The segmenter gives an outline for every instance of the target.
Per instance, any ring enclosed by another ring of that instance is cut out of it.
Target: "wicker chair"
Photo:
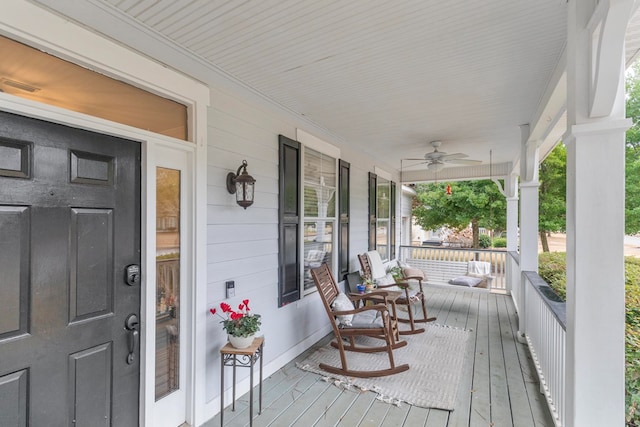
[[[334,304],[339,297],[340,293],[334,278],[326,263],[319,267],[311,270],[311,274],[316,285],[335,334],[336,340],[330,344],[340,351],[341,367],[332,366],[325,364],[318,365],[321,369],[331,373],[347,376],[364,378],[386,376],[402,372],[410,369],[407,364],[396,366],[393,355],[393,349],[402,346],[406,345],[406,341],[394,342],[392,321],[388,308],[385,304],[366,305],[359,308],[345,309],[334,308]],[[346,351],[365,352],[387,352],[389,361],[389,368],[378,370],[353,370],[348,367]],[[355,338],[360,336],[371,337],[383,340],[385,345],[371,347],[358,345]],[[348,324],[340,323],[339,317],[354,315]]]

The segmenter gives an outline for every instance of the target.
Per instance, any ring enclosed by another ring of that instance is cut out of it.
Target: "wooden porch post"
[[[526,271],[538,271],[538,191],[539,186],[538,177],[538,149],[536,141],[529,141],[529,125],[521,125],[521,131],[522,137],[521,158],[520,209],[520,268],[521,274]],[[527,289],[524,285],[525,281],[522,277],[518,303],[519,309],[518,317],[519,321],[519,327],[518,334],[519,340],[524,341],[524,336],[526,332],[526,297]]]
[[[566,403],[566,426],[624,425],[624,325],[625,321],[623,245],[624,233],[624,150],[625,132],[630,124],[624,117],[624,37],[633,4],[632,0],[599,2],[569,1],[567,59],[567,133],[564,138],[567,148],[567,339],[565,395]]]

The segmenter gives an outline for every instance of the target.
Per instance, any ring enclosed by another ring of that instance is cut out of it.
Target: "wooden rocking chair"
[[[408,315],[409,319],[398,318],[397,321],[410,324],[410,330],[400,330],[399,334],[404,335],[422,333],[425,329],[416,327],[415,323],[433,322],[437,317],[427,317],[427,312],[422,284],[422,277],[414,276],[416,277],[404,277],[405,280],[417,280],[419,284],[419,290],[415,291],[411,290],[407,284],[401,284],[395,283],[377,286],[378,289],[390,289],[403,291],[404,295],[396,300],[396,304],[407,306]],[[375,280],[385,276],[378,277],[374,277],[369,253],[358,254],[358,258],[361,265],[363,276]],[[423,316],[420,318],[413,318],[413,301],[420,302]],[[377,255],[375,262],[379,262],[378,270],[383,269],[382,262],[377,252],[373,256]]]
[[[406,345],[406,341],[394,343],[391,317],[387,306],[383,304],[369,305],[355,309],[351,302],[351,309],[346,310],[336,304],[336,300],[347,298],[341,296],[333,276],[326,263],[317,268],[311,269],[311,274],[316,285],[331,323],[336,339],[331,344],[340,351],[341,367],[336,367],[321,363],[319,367],[323,370],[340,375],[364,378],[386,376],[409,370],[408,363],[396,367],[393,356],[393,349],[402,346]],[[353,370],[348,367],[345,351],[368,352],[387,352],[390,366],[388,369],[374,370]],[[374,347],[359,346],[355,341],[356,336],[364,336],[377,338],[385,341],[385,345]],[[352,316],[354,317],[347,321],[344,317]]]

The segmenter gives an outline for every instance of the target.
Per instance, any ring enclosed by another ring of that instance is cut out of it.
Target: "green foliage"
[[[543,253],[540,253],[538,258],[539,264],[538,268],[540,277],[546,281],[549,285],[563,300],[566,299],[566,253],[562,252],[547,252]]]
[[[402,269],[398,266],[394,266],[392,267],[387,268],[386,272],[392,275],[393,279],[397,282],[404,278]]]
[[[627,75],[626,82],[626,113],[627,117],[632,119],[633,126],[626,131],[625,176],[625,234],[634,234],[640,232],[640,77],[640,63],[635,63]]]
[[[496,248],[506,248],[507,244],[507,239],[503,237],[498,237],[493,239],[493,247]]]
[[[471,222],[476,227],[482,227],[495,230],[504,230],[506,222],[506,201],[494,182],[490,180],[479,180],[477,181],[461,181],[449,183],[452,191],[451,196],[446,195],[446,183],[418,184],[416,188],[417,196],[413,211],[416,223],[426,230],[435,229],[442,227],[447,227],[458,230],[465,229]]]
[[[625,257],[625,313],[626,319],[625,332],[625,354],[626,366],[625,373],[626,395],[626,420],[628,426],[640,425],[640,259],[632,257]],[[554,252],[539,254],[539,274],[564,300],[566,297],[566,253]]]
[[[539,231],[544,232],[563,232],[566,228],[566,147],[561,143],[556,146],[540,165],[539,172]]]
[[[483,234],[479,236],[479,244],[480,248],[487,248],[491,247],[491,240],[490,236]]]

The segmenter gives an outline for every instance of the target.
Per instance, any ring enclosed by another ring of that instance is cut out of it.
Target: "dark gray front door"
[[[125,328],[126,319],[131,313],[140,316],[140,283],[128,286],[125,281],[125,266],[140,263],[140,145],[134,142],[6,113],[0,111],[0,426],[138,426],[139,376],[139,338]],[[130,345],[134,347],[134,357],[129,359]]]

